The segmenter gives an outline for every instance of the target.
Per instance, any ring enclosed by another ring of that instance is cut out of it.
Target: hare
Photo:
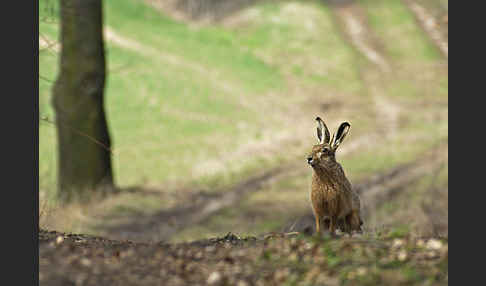
[[[362,221],[360,215],[360,200],[358,195],[352,188],[350,183],[346,177],[342,168],[335,158],[335,152],[347,134],[351,125],[347,122],[343,122],[331,140],[329,131],[323,120],[319,116],[315,119],[318,122],[317,133],[319,144],[315,145],[307,158],[307,162],[314,169],[312,180],[310,196],[316,225],[316,232],[320,234],[321,228],[321,223],[328,219],[325,225],[330,231],[333,236],[337,227],[351,235],[352,231],[356,231],[361,232]]]

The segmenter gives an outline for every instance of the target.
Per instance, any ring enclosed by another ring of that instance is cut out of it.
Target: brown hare
[[[352,231],[356,231],[361,232],[362,221],[360,215],[360,200],[358,195],[352,188],[350,183],[346,177],[342,168],[335,158],[335,152],[347,134],[350,128],[350,124],[346,122],[342,123],[331,140],[329,130],[324,122],[319,116],[315,119],[318,122],[317,133],[319,144],[315,145],[307,158],[308,163],[314,170],[312,178],[311,191],[310,195],[316,226],[316,233],[320,233],[322,222],[325,222],[326,229],[327,227],[333,236],[337,227],[351,235]]]

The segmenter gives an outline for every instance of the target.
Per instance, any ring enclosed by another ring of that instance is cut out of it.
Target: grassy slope
[[[447,104],[448,88],[447,67],[442,66],[443,60],[438,52],[414,20],[412,15],[400,1],[374,1],[370,0],[363,3],[372,28],[383,42],[388,60],[395,68],[395,73],[385,82],[376,82],[359,83],[359,85],[369,85],[356,95],[365,96],[370,94],[366,89],[383,91],[386,97],[393,103],[403,107],[399,119],[399,128],[393,136],[362,147],[359,152],[339,158],[352,182],[383,171],[398,165],[413,161],[425,151],[435,146],[448,136],[447,111],[440,107],[435,108],[434,104]],[[294,218],[309,210],[308,199],[309,177],[300,175],[281,180],[264,190],[252,195],[236,208],[223,211],[204,225],[195,226],[179,234],[175,241],[181,241],[220,234],[226,229],[230,228],[241,233],[255,234],[277,230]],[[403,195],[397,197],[374,211],[368,222],[369,229],[386,225],[400,229],[417,230],[417,226],[420,222],[409,224],[414,218],[412,212],[419,214],[421,203],[430,200],[428,193],[431,187],[446,188],[448,180],[447,167],[433,183],[423,183],[433,181],[436,174],[427,175],[417,183],[404,187]],[[362,73],[372,72],[366,63],[350,49],[342,49],[349,59],[355,60]],[[378,111],[371,123],[377,125],[383,120]],[[338,34],[338,28],[330,23],[334,33]],[[362,114],[370,107],[362,106]],[[353,121],[354,125],[359,124],[363,121]]]
[[[142,50],[138,52],[107,42],[109,76],[106,91],[108,117],[115,148],[114,158],[116,182],[121,186],[148,184],[159,185],[171,180],[185,182],[192,180],[191,165],[196,161],[200,162],[231,150],[241,142],[257,139],[265,122],[273,117],[262,113],[260,102],[274,107],[287,100],[277,97],[263,101],[258,99],[265,94],[285,92],[287,87],[282,75],[290,70],[301,80],[310,81],[310,85],[326,85],[347,90],[357,90],[359,86],[356,70],[351,67],[352,57],[345,51],[350,49],[341,41],[333,30],[328,11],[319,7],[305,7],[304,12],[319,13],[313,17],[322,17],[321,25],[310,36],[305,45],[287,47],[283,46],[286,40],[299,34],[299,23],[264,23],[242,33],[218,27],[193,28],[170,20],[139,1],[124,0],[120,1],[105,1],[105,24],[117,33],[153,50],[160,51],[160,57]],[[52,197],[55,184],[55,134],[52,126],[42,122],[40,129],[42,157],[40,167],[41,189]],[[57,70],[57,53],[42,51],[40,57],[40,74],[44,77],[54,80]],[[50,17],[44,8],[52,3],[47,1],[40,8],[41,19],[48,18],[50,23],[40,22],[40,33],[52,40],[58,39],[57,17]],[[51,83],[41,80],[40,93],[40,115],[52,117],[52,111],[49,105]],[[279,14],[279,5],[270,4],[262,7],[266,19]],[[333,55],[325,62],[316,64],[315,72],[305,71],[307,63],[327,55]],[[278,62],[265,62],[265,57],[256,57],[256,51],[272,55]],[[297,62],[289,67],[283,59],[298,55],[303,62]],[[330,37],[316,37],[322,31],[327,31]],[[220,89],[222,84],[230,87],[229,91]],[[239,122],[244,128],[237,128]],[[241,102],[250,102],[250,106]]]
[[[115,148],[114,158],[116,182],[121,186],[138,185],[148,182],[160,185],[168,180],[191,181],[191,163],[195,160],[201,161],[217,153],[220,145],[230,143],[241,136],[235,126],[239,122],[249,122],[248,126],[253,126],[262,118],[253,110],[241,107],[237,96],[253,97],[260,93],[283,88],[279,72],[247,52],[237,50],[233,35],[221,29],[203,29],[196,31],[165,18],[139,1],[124,0],[120,1],[106,1],[105,8],[106,24],[119,33],[164,53],[176,56],[189,64],[169,63],[152,55],[123,48],[108,42],[107,47],[109,76],[106,91],[108,117]],[[41,154],[40,175],[41,190],[51,194],[55,185],[55,136],[52,126],[43,123],[40,127]],[[40,75],[54,80],[57,70],[57,54],[44,50],[40,56]],[[52,117],[52,111],[49,105],[51,83],[41,79],[40,94],[40,115]],[[41,22],[40,30],[42,34],[53,40],[58,38],[57,20],[54,16],[52,24]],[[233,93],[224,92],[217,87],[221,81],[232,87]],[[207,79],[202,69],[220,74],[217,79]],[[189,68],[193,62],[198,64],[196,70]],[[41,20],[45,12],[41,4]],[[215,142],[210,138],[216,138],[224,142]]]
[[[255,170],[262,168],[258,155],[242,164],[227,163],[209,179],[198,175],[194,163],[220,157],[248,141],[260,139],[262,129],[282,127],[273,113],[282,113],[294,103],[306,101],[307,93],[322,97],[322,102],[338,98],[350,111],[338,115],[350,119],[354,127],[349,142],[381,121],[374,109],[367,104],[370,92],[361,75],[366,69],[363,58],[342,38],[329,8],[310,1],[303,3],[261,3],[240,13],[240,22],[230,28],[222,26],[194,27],[172,21],[139,1],[129,0],[110,0],[105,2],[106,25],[117,33],[148,48],[136,51],[107,41],[109,76],[106,92],[108,115],[115,145],[115,175],[119,186],[144,185],[167,186],[169,182],[184,183],[196,180],[198,185],[235,181],[244,178],[246,169]],[[435,71],[442,60],[399,1],[366,1],[369,23],[383,41],[391,62],[401,71],[384,87],[390,100],[409,107],[398,132],[393,138],[365,146],[358,152],[339,158],[353,181],[409,161],[447,135],[447,121],[434,122],[426,112],[414,112],[414,108],[430,101],[447,102],[447,73]],[[238,233],[257,234],[276,229],[289,218],[308,210],[307,196],[308,176],[294,176],[279,181],[244,201],[237,208],[225,210],[202,225],[188,229],[176,237],[179,241],[210,236],[231,230]],[[52,198],[55,181],[55,129],[44,122],[40,127],[40,191]],[[108,209],[121,215],[161,208],[163,204],[136,194],[126,194]],[[57,57],[55,53],[40,52],[40,75],[55,78]],[[41,80],[40,92],[41,114],[53,116],[48,103],[50,83]],[[40,22],[40,32],[52,39],[57,39],[57,25]],[[300,155],[308,150],[300,148]],[[269,125],[267,118],[274,119]]]

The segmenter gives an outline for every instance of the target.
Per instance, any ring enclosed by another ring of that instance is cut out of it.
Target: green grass
[[[56,164],[56,134],[54,126],[40,119],[39,126],[39,188],[48,201],[56,200],[54,191],[56,184],[57,167]],[[39,114],[41,118],[46,117],[52,120],[54,114],[50,104],[50,96],[52,85],[57,73],[58,65],[58,54],[54,51],[50,49],[48,50],[40,50],[39,55]],[[40,28],[44,35],[50,35],[54,34],[57,29],[51,28],[53,24],[41,23]],[[52,35],[50,39],[54,39]]]
[[[285,26],[273,22],[273,18],[286,16],[285,4],[262,4],[256,8],[263,11],[262,25],[251,26],[244,32],[213,26],[195,28],[168,18],[140,1],[130,0],[104,1],[105,26],[143,48],[137,49],[106,41],[108,77],[105,91],[107,115],[114,148],[113,162],[116,184],[122,187],[141,184],[160,185],[169,182],[190,182],[194,180],[193,170],[194,164],[231,151],[237,138],[240,142],[261,132],[259,125],[268,117],[257,111],[260,106],[249,107],[240,102],[250,102],[270,92],[283,93],[287,88],[282,76],[289,67],[282,59],[286,55],[296,59],[295,66],[306,70],[298,78],[311,84],[349,91],[357,91],[360,86],[356,69],[352,65],[354,55],[335,30],[328,8],[312,3],[299,6],[300,10],[311,14],[319,25],[300,45],[287,47],[283,43],[301,35],[301,24],[297,19]],[[56,142],[54,126],[41,122],[40,131],[40,181],[41,189],[49,194],[49,198],[53,198],[55,190],[55,150]],[[51,41],[58,39],[59,25],[57,2],[45,1],[40,4],[40,33]],[[40,55],[40,76],[55,81],[58,68],[58,53],[51,51],[42,51]],[[53,113],[50,103],[52,82],[40,79],[40,114],[52,119]],[[235,171],[258,168],[259,160],[257,155],[253,164],[251,159]],[[213,182],[223,178],[229,179],[227,174],[216,174],[214,178],[202,178],[207,182]],[[243,122],[248,128],[242,133],[234,128],[237,122]],[[278,106],[283,101],[277,98],[268,100],[268,106]],[[320,58],[317,68],[307,69],[306,64]],[[271,55],[275,61],[267,61],[263,54]],[[321,37],[321,28],[330,37]],[[325,71],[325,74],[313,74],[313,71]]]
[[[267,65],[249,52],[239,49],[238,42],[233,33],[217,27],[192,28],[182,23],[178,23],[158,12],[141,1],[127,0],[107,0],[105,4],[105,24],[124,35],[145,45],[160,48],[160,53],[175,54],[189,62],[196,62],[210,69],[214,69],[228,77],[223,79],[238,82],[244,86],[243,92],[263,92],[269,88],[282,87],[282,82],[277,70]]]
[[[153,55],[106,43],[109,75],[105,91],[107,113],[115,150],[113,159],[116,182],[120,186],[136,185],[148,181],[160,184],[168,180],[184,181],[191,178],[191,166],[194,160],[203,160],[218,153],[217,146],[231,143],[231,135],[235,133],[234,122],[251,121],[258,116],[251,110],[242,108],[238,101],[238,96],[254,96],[258,92],[281,88],[280,76],[274,69],[248,53],[239,51],[232,44],[232,34],[221,29],[211,28],[193,31],[186,25],[174,22],[138,1],[124,0],[120,1],[105,1],[106,24],[120,33],[163,53],[172,53],[187,62],[180,65],[166,63],[163,56],[159,59]],[[55,134],[53,126],[42,123],[40,127],[40,165],[41,189],[51,193],[55,190]],[[58,37],[58,19],[46,8],[50,2],[43,2],[40,8],[41,19],[49,18],[49,22],[41,22],[40,28],[41,34],[55,41]],[[59,56],[54,52],[44,50],[40,55],[40,75],[44,78],[55,80]],[[42,116],[53,117],[50,101],[52,82],[40,79],[40,112]],[[201,66],[222,75],[214,83],[198,70],[187,68],[192,65]],[[234,86],[234,92],[230,94],[221,91],[218,87],[221,81]]]
[[[240,46],[247,49],[256,50],[284,72],[293,74],[306,84],[313,84],[330,87],[345,91],[358,93],[362,86],[358,71],[354,65],[355,57],[353,49],[343,39],[333,21],[331,10],[326,6],[311,1],[303,3],[295,2],[288,3],[270,2],[257,5],[253,9],[259,12],[258,16],[251,17],[238,32],[240,32]]]

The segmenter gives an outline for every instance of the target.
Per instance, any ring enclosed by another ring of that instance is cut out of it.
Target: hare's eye
[[[322,152],[326,153],[329,149],[326,147],[325,146],[322,150]]]

